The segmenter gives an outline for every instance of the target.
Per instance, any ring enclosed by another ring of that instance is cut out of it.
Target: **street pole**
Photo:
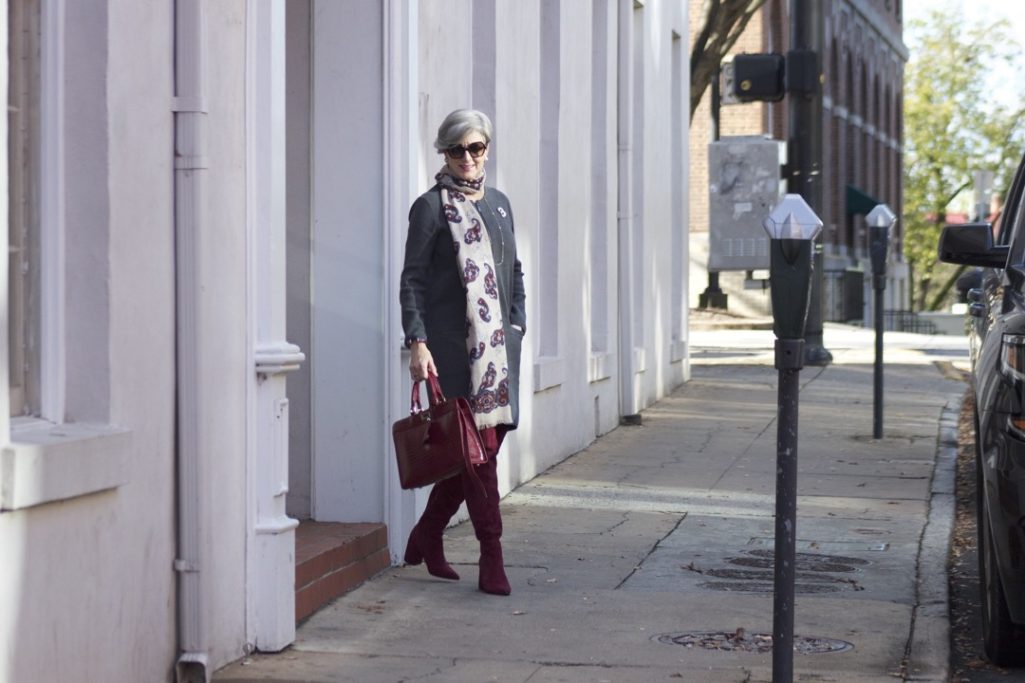
[[[816,214],[822,215],[822,129],[821,58],[823,42],[822,0],[790,0],[790,48],[786,61],[786,74],[789,114],[788,147],[789,171],[787,179],[789,193],[800,194]],[[821,240],[815,243],[810,306],[804,335],[805,343],[805,360],[808,365],[823,366],[832,361],[832,354],[824,347],[822,299],[824,261]]]
[[[708,284],[706,290],[699,294],[699,308],[706,309],[710,308],[727,309],[728,296],[722,290],[720,284],[720,272],[708,270]],[[720,81],[718,71],[710,84],[711,137],[712,142],[720,140],[721,104]],[[709,221],[709,232],[711,229],[711,221]]]

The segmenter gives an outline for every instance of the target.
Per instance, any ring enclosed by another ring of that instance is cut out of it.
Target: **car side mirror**
[[[994,268],[1002,268],[1006,265],[1009,249],[1008,245],[994,245],[991,225],[987,223],[971,223],[967,224],[946,225],[941,233],[938,249],[939,260],[949,263]]]

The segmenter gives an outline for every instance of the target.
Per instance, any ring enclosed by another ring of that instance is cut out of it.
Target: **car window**
[[[1021,201],[1025,193],[1025,158],[1019,166],[1009,192],[1005,199],[1005,205],[1002,212],[1000,238],[1008,234],[1007,241],[998,239],[999,244],[1010,244],[1009,263],[1019,265],[1025,263],[1025,219],[1025,202]]]
[[[1004,196],[1004,203],[993,225],[996,244],[1009,244],[1011,240],[1015,223],[1014,219],[1025,187],[1025,157],[1017,169],[1009,190]]]

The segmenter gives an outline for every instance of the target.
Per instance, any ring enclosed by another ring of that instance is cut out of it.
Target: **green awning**
[[[866,215],[877,205],[883,203],[862,191],[858,188],[849,184],[846,187],[846,214],[850,216],[859,215]]]

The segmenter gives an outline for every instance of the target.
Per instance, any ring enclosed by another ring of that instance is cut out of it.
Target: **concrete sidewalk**
[[[464,579],[452,583],[430,577],[422,566],[393,568],[322,610],[300,628],[295,645],[281,655],[255,655],[218,673],[218,681],[487,681],[520,682],[771,681],[771,652],[760,651],[772,626],[772,550],[775,468],[776,370],[772,367],[771,330],[693,332],[693,379],[643,413],[643,426],[621,427],[514,492],[503,501],[505,558],[514,593],[508,599],[480,594],[476,588],[477,546],[468,523],[448,530],[445,551]],[[946,681],[948,653],[946,553],[953,513],[953,468],[957,412],[965,387],[957,369],[967,363],[966,339],[887,333],[885,438],[872,440],[872,337],[870,331],[829,325],[825,342],[836,358],[832,366],[803,370],[800,412],[798,542],[795,681]]]

